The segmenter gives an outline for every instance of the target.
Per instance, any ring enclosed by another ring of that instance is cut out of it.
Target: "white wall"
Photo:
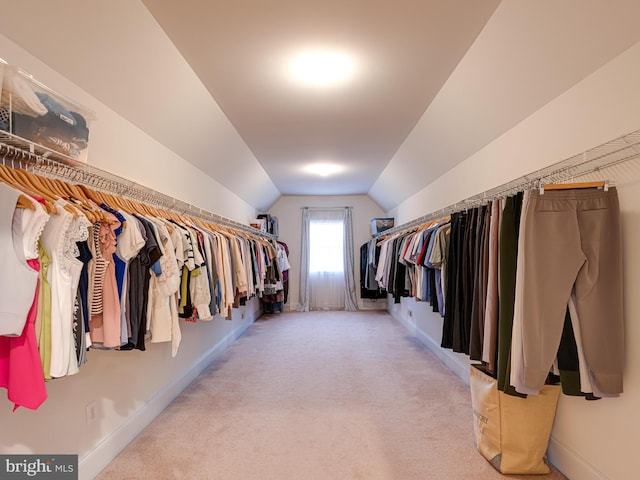
[[[12,414],[12,405],[7,401],[0,402],[0,453],[64,453],[80,455],[80,478],[91,479],[150,421],[219,354],[231,344],[260,314],[259,303],[252,299],[247,306],[235,311],[231,322],[217,316],[212,322],[181,323],[183,338],[178,357],[171,359],[169,344],[149,344],[146,352],[88,351],[89,362],[77,375],[52,381],[47,384],[48,399],[36,412],[21,408]],[[89,158],[91,164],[246,224],[256,210],[216,181],[201,172],[6,38],[0,35],[0,56],[11,63],[21,66],[47,85],[95,111],[98,119],[91,128]],[[85,418],[86,405],[95,400],[97,407],[97,422],[88,425]]]
[[[243,200],[220,183],[204,173],[103,104],[19,46],[0,34],[0,57],[12,64],[21,67],[47,86],[95,112],[97,118],[90,128],[89,164],[226,217],[245,223],[255,215],[255,208]]]
[[[94,2],[82,0],[66,0],[62,2],[43,2],[39,0],[22,0],[18,2],[0,0],[0,32],[5,36],[84,89],[89,93],[207,175],[215,178],[250,204],[259,209],[271,204],[279,197],[279,192],[265,171],[216,101],[141,0],[114,0],[107,2]],[[195,180],[184,175],[182,186]],[[153,151],[146,150],[138,153],[153,155]],[[203,185],[195,181],[194,190]],[[68,24],[74,28],[59,28]],[[168,167],[174,165],[162,164],[158,167]],[[7,54],[3,49],[0,56]]]
[[[289,259],[291,266],[289,277],[289,295],[288,308],[295,311],[299,305],[300,258],[301,246],[301,206],[316,207],[352,206],[353,229],[356,284],[359,308],[364,309],[373,309],[386,308],[386,300],[373,301],[368,299],[360,299],[359,292],[360,271],[359,250],[361,245],[371,239],[370,223],[371,219],[385,216],[381,208],[366,195],[351,195],[347,196],[283,196],[269,209],[269,213],[279,218],[279,239],[288,245],[290,252]]]
[[[390,212],[402,222],[415,218],[577,154],[627,133],[640,129],[640,43],[632,47],[449,172]],[[639,283],[640,259],[637,247],[640,241],[640,162],[635,160],[592,174],[591,179],[612,179],[618,188],[623,222],[626,336],[625,392],[621,398],[588,402],[583,399],[561,396],[549,451],[551,461],[571,479],[587,480],[596,479],[624,480],[636,477],[640,467],[640,460],[636,448],[640,422],[637,407],[640,401],[640,328],[636,319],[640,313],[640,297],[636,294]],[[467,358],[439,348],[442,326],[441,318],[411,299],[403,299],[402,305],[390,305],[390,312],[409,328],[468,383]]]

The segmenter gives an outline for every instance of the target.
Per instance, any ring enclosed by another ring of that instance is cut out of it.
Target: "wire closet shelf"
[[[0,132],[0,157],[5,165],[15,168],[31,169],[36,174],[57,178],[86,186],[93,189],[109,193],[166,210],[234,229],[240,231],[274,240],[275,236],[188,203],[91,165],[75,161],[66,156],[6,132]]]
[[[604,168],[608,167],[640,157],[640,129],[544,168],[518,178],[496,187],[420,217],[390,229],[385,230],[375,235],[374,238],[390,235],[417,227],[432,221],[449,216],[453,213],[473,208],[492,200],[514,194],[527,189],[540,188],[549,183],[567,183],[578,177],[599,171]]]

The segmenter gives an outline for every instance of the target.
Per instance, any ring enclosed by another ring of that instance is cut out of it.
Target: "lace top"
[[[14,221],[18,221],[21,225],[25,259],[37,259],[39,254],[38,249],[38,241],[46,224],[50,217],[39,202],[31,197],[26,197],[34,204],[34,209],[16,209],[14,216]]]

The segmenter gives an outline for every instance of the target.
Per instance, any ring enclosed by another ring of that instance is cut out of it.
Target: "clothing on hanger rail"
[[[3,225],[14,242],[3,246],[7,252],[25,252],[25,258],[13,258],[30,281],[22,281],[16,275],[0,277],[1,290],[10,295],[16,311],[12,314],[18,321],[13,330],[14,340],[0,334],[0,385],[9,390],[9,399],[17,405],[35,409],[43,402],[44,382],[78,373],[91,356],[87,349],[117,350],[146,349],[148,343],[171,342],[171,355],[177,355],[181,338],[180,311],[188,321],[212,320],[215,315],[231,320],[231,309],[245,304],[249,297],[265,295],[266,264],[278,265],[275,247],[265,248],[274,240],[254,230],[214,223],[215,216],[201,210],[188,213],[178,213],[132,198],[105,193],[92,186],[67,181],[47,170],[43,176],[23,168],[23,163],[14,168],[0,164],[0,186],[10,194],[0,204],[12,221]],[[27,347],[33,368],[20,370],[10,362],[27,363],[17,352]],[[9,372],[21,372],[22,381]],[[19,287],[22,295],[11,289],[11,285]],[[273,276],[281,280],[281,269]],[[2,263],[8,273],[8,260]]]
[[[590,400],[619,395],[622,391],[622,375],[624,344],[622,310],[622,269],[619,210],[616,189],[606,181],[563,183],[540,192],[537,182],[531,182],[531,189],[503,199],[493,198],[477,206],[452,213],[446,230],[440,232],[449,243],[444,258],[446,267],[442,269],[441,259],[425,253],[429,261],[421,260],[421,250],[433,241],[434,222],[430,219],[421,225],[404,225],[396,232],[387,232],[374,239],[380,251],[375,278],[380,288],[386,288],[397,304],[403,296],[413,296],[416,300],[429,302],[444,317],[442,347],[470,355],[471,359],[484,362],[487,371],[497,377],[499,389],[516,396],[535,395],[550,375],[556,357],[563,358],[562,389],[568,395],[580,395]],[[574,340],[559,339],[569,311],[572,315]],[[565,350],[572,342],[579,359],[571,360]],[[588,247],[598,238],[606,240],[604,249]],[[438,266],[446,281],[438,283],[435,275]],[[580,371],[567,372],[566,365],[581,365]],[[435,286],[444,286],[441,296]]]

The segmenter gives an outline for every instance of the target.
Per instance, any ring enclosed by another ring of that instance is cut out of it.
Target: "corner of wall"
[[[556,439],[552,435],[550,441],[547,453],[549,462],[564,474],[567,478],[583,480],[608,480],[608,477],[598,470],[590,463],[571,448]]]
[[[395,304],[390,301],[388,303],[388,312],[414,336],[437,358],[459,378],[464,383],[469,387],[469,366],[471,362],[462,358],[453,352],[440,347],[439,341],[426,331],[420,324],[427,320],[432,316],[437,314],[430,312],[420,312],[420,309],[415,308],[418,303],[412,298],[403,298],[401,304]]]

